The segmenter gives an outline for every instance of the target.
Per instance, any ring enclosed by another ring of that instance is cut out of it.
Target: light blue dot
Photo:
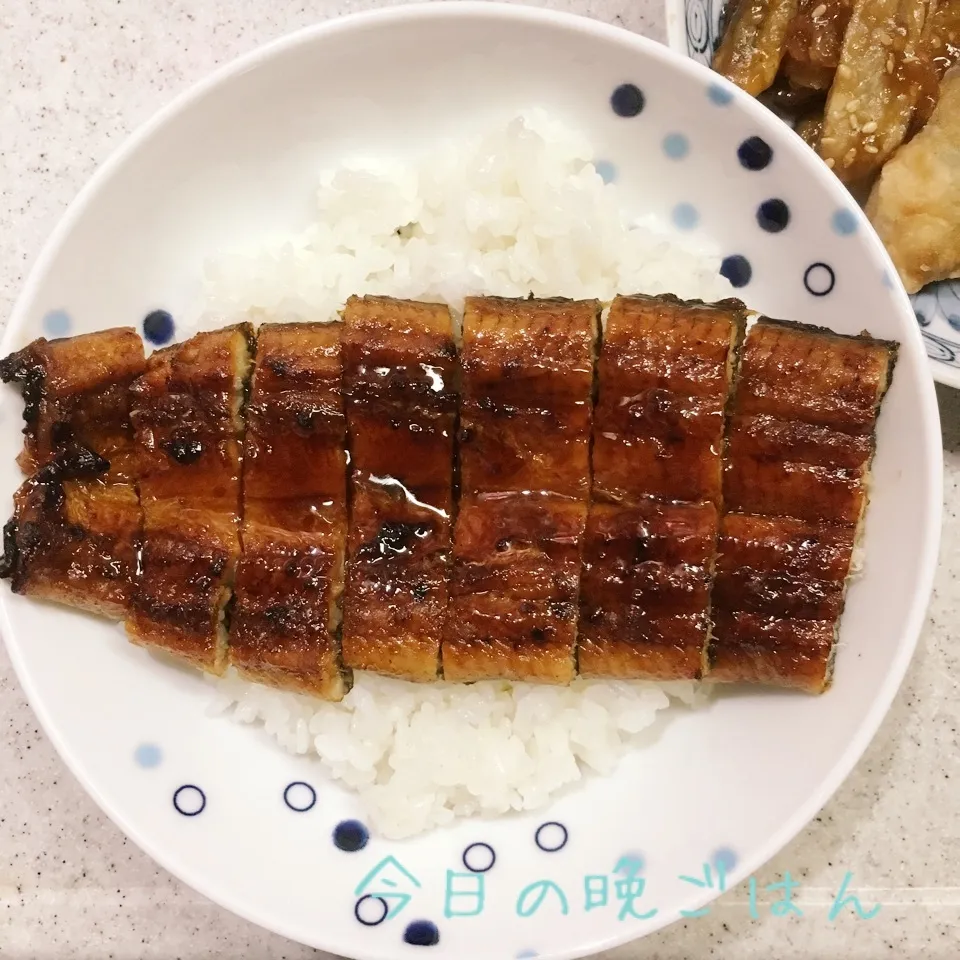
[[[733,99],[733,93],[719,84],[711,84],[707,90],[708,97],[713,104],[720,106],[725,106],[731,103]]]
[[[857,220],[853,212],[847,209],[840,209],[834,212],[831,222],[834,232],[840,235],[850,235],[856,232],[857,228]]]
[[[713,863],[717,869],[722,869],[725,874],[730,874],[736,867],[738,862],[738,858],[735,852],[729,848],[720,848],[713,854]]]
[[[43,329],[45,334],[52,337],[65,337],[69,332],[71,324],[70,315],[64,310],[58,309],[47,312],[42,320]]]
[[[690,230],[695,228],[699,222],[699,214],[697,210],[693,205],[684,202],[678,204],[673,208],[671,216],[673,224],[680,230]]]
[[[664,138],[662,146],[665,153],[669,158],[677,160],[682,159],[689,153],[689,142],[686,136],[680,133],[671,133]]]
[[[138,746],[134,754],[135,761],[140,767],[149,769],[157,767],[162,762],[162,751],[157,745],[150,743],[145,743]]]
[[[608,184],[614,182],[617,176],[617,170],[613,163],[607,160],[600,160],[595,163],[595,168],[604,183]]]
[[[894,289],[894,284],[892,279],[889,273],[884,272],[882,279],[883,285],[888,289]]]
[[[536,951],[527,949],[528,950],[522,950],[516,954],[517,960],[527,960],[527,958],[534,958],[538,956],[538,954]]]

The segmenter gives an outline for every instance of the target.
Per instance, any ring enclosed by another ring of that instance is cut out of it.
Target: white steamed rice
[[[220,257],[207,266],[208,306],[219,315],[257,311],[275,316],[332,319],[350,295],[371,293],[448,302],[456,313],[470,294],[611,299],[617,293],[673,293],[681,297],[717,300],[733,293],[720,274],[717,252],[687,246],[652,223],[625,219],[617,186],[605,184],[592,163],[592,151],[583,138],[540,114],[527,114],[472,140],[441,145],[413,164],[349,161],[320,175],[315,222],[300,234]],[[608,775],[673,698],[694,705],[703,697],[696,684],[578,681],[566,689],[505,682],[421,685],[358,673],[353,691],[339,705],[244,682],[232,674],[218,681],[213,709],[241,722],[260,721],[282,746],[297,754],[317,754],[332,777],[358,792],[375,829],[391,838],[410,836],[460,817],[539,808],[590,770]]]

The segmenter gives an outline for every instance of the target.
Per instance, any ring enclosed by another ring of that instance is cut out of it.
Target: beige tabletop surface
[[[679,924],[604,955],[609,958],[800,960],[960,957],[960,639],[953,637],[960,608],[960,495],[960,393],[939,389],[946,465],[944,537],[934,596],[916,657],[887,719],[856,769],[812,824],[755,876],[759,887],[779,881],[787,870],[800,884],[796,895],[804,917],[750,917],[745,883],[715,902],[708,916]],[[5,319],[35,257],[72,198],[101,162],[143,121],[214,68],[274,38],[320,20],[384,4],[362,0],[0,0],[0,322]],[[140,958],[199,960],[324,957],[319,953],[261,930],[209,902],[159,868],[111,824],[73,778],[41,731],[0,646],[0,959],[5,960]],[[662,0],[550,0],[542,5],[585,14],[665,40]],[[848,912],[831,923],[827,917],[834,894],[847,871],[864,904],[882,904],[877,916],[863,921]]]

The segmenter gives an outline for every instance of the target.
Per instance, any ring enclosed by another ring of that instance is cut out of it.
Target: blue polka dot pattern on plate
[[[712,861],[715,867],[727,874],[731,873],[736,867],[738,862],[738,858],[735,852],[731,849],[726,847],[721,847],[713,854]]]
[[[289,783],[283,793],[284,802],[290,809],[296,812],[307,812],[315,805],[317,798],[316,790],[308,783],[301,781]]]
[[[603,182],[607,184],[615,182],[617,175],[617,170],[613,163],[607,160],[598,160],[595,164],[595,168],[598,174],[602,178]]]
[[[354,909],[355,918],[365,926],[377,926],[385,920],[389,913],[389,907],[385,899],[370,895],[365,895],[356,902]]]
[[[164,310],[155,310],[146,315],[143,321],[143,329],[144,337],[152,344],[161,346],[171,341],[174,335],[175,324],[172,315]]]
[[[789,206],[781,199],[775,198],[764,201],[757,209],[756,218],[759,226],[767,232],[774,233],[780,232],[786,228],[790,219]]]
[[[746,257],[738,254],[727,256],[721,263],[720,272],[735,288],[744,287],[750,282],[752,275],[752,268]]]
[[[356,852],[363,849],[369,841],[369,833],[366,827],[360,822],[356,820],[346,820],[338,823],[333,832],[333,841],[337,848],[346,852]]]
[[[695,228],[699,222],[699,213],[695,207],[689,203],[683,202],[676,205],[671,212],[671,218],[674,225],[681,230],[690,230]]]
[[[492,846],[486,843],[478,842],[469,845],[463,852],[462,859],[464,866],[470,871],[476,873],[485,873],[493,867],[496,861],[496,854]]]
[[[547,822],[539,826],[535,834],[535,841],[538,847],[545,852],[551,853],[561,850],[567,843],[569,836],[567,829],[564,825],[558,822]]]
[[[832,214],[831,222],[831,226],[834,232],[842,236],[850,235],[856,232],[858,223],[855,215],[851,210],[845,209],[839,209]]]
[[[804,285],[809,293],[820,298],[827,295],[834,289],[836,279],[833,269],[825,263],[818,262],[808,266],[804,273]]]
[[[194,817],[202,813],[206,805],[206,797],[202,789],[193,784],[186,784],[177,789],[173,797],[173,804],[177,812],[187,817]]]
[[[151,743],[145,743],[138,746],[134,753],[134,758],[137,765],[143,768],[148,769],[158,767],[162,760],[162,751],[158,745]]]
[[[644,108],[645,100],[642,92],[635,84],[627,83],[617,87],[611,96],[610,102],[613,110],[619,117],[631,118],[640,114]]]
[[[683,159],[688,155],[690,147],[688,138],[684,134],[675,132],[669,134],[664,137],[662,145],[664,152],[668,158],[676,160]]]
[[[433,922],[425,920],[417,920],[408,924],[404,933],[403,938],[406,943],[419,946],[432,946],[439,943],[440,936],[438,928]]]
[[[726,88],[718,84],[714,83],[709,86],[707,90],[707,94],[710,101],[717,106],[725,106],[730,104],[733,99],[733,93]]]
[[[42,319],[42,326],[44,335],[55,338],[64,337],[69,333],[71,325],[71,320],[69,315],[65,310],[59,309],[55,309],[46,313]]]
[[[737,152],[739,161],[744,168],[753,171],[758,171],[768,167],[773,157],[773,150],[760,136],[753,136],[743,141],[740,145]]]

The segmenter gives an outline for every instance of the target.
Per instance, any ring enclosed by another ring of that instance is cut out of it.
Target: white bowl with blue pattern
[[[923,339],[934,379],[951,387],[960,388],[960,280],[931,284],[910,298]],[[680,53],[706,65],[710,64],[714,52],[720,41],[720,21],[726,0],[666,0],[665,6],[669,47]]]
[[[446,3],[385,11],[322,24],[244,57],[176,101],[130,140],[87,186],[56,230],[26,284],[0,346],[5,354],[34,338],[138,323],[151,343],[167,340],[195,295],[204,260],[213,250],[297,226],[315,186],[316,170],[360,146],[375,154],[449,135],[479,119],[540,105],[586,133],[632,214],[650,214],[723,253],[726,272],[748,304],[772,315],[900,340],[900,362],[881,417],[863,575],[852,588],[844,615],[834,688],[821,698],[751,688],[726,690],[706,710],[671,714],[656,740],[608,778],[593,780],[543,811],[491,821],[471,821],[399,844],[370,835],[354,797],[325,780],[318,763],[281,752],[262,732],[206,716],[210,689],[193,671],[170,669],[101,621],[0,591],[0,627],[26,694],[50,738],[81,783],[124,831],[170,871],[221,905],[282,934],[342,956],[383,960],[420,956],[459,960],[524,957],[571,958],[612,947],[704,908],[722,889],[745,881],[809,822],[857,761],[884,716],[908,665],[924,618],[938,549],[942,458],[935,396],[919,331],[883,248],[843,189],[808,149],[760,105],[690,60],[622,29],[517,5]],[[0,476],[5,502],[19,482],[20,399],[8,388],[0,392]]]

